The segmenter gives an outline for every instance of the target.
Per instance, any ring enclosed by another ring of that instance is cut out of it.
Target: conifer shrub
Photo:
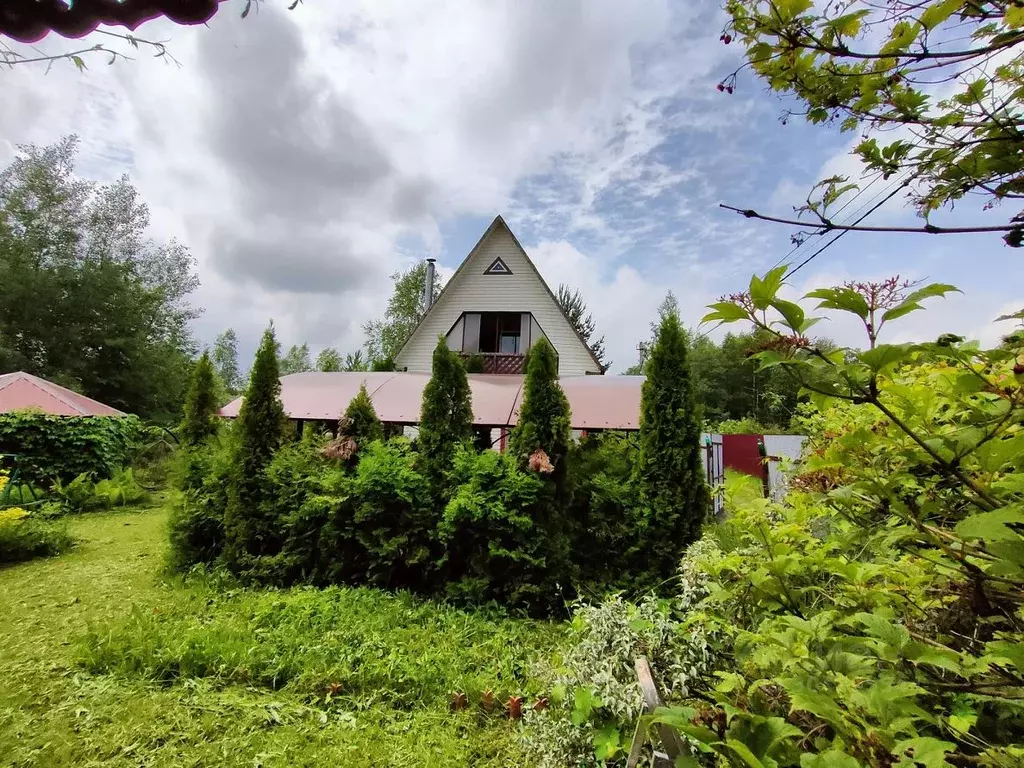
[[[446,594],[455,600],[478,604],[492,601],[540,615],[554,610],[563,602],[560,588],[569,588],[569,576],[565,568],[564,540],[550,536],[543,523],[549,517],[541,511],[546,505],[545,481],[537,474],[521,470],[515,457],[491,451],[479,453],[463,447],[456,456],[454,471],[459,483],[438,527],[439,538],[445,553]]]
[[[351,520],[353,516],[345,470],[323,460],[321,453],[327,438],[312,434],[302,440],[283,445],[275,454],[265,473],[267,495],[263,503],[267,518],[275,520],[281,541],[279,551],[261,557],[249,575],[260,583],[284,586],[299,583],[325,584],[349,582],[357,565],[348,541],[352,536]]]
[[[235,471],[235,462],[238,449],[237,428],[225,429],[204,444],[181,453],[181,463],[176,473],[180,494],[172,508],[168,523],[170,547],[168,557],[168,565],[171,571],[185,572],[198,565],[213,565],[222,557],[225,543],[225,515],[228,504],[229,490]]]
[[[473,354],[464,358],[464,365],[467,373],[474,374],[482,374],[486,372],[486,365],[484,357],[480,354]]]
[[[351,467],[355,465],[359,449],[375,440],[384,440],[384,428],[377,415],[364,383],[363,382],[357,395],[352,399],[338,422],[336,438],[323,447],[322,455],[326,458],[336,460]]]
[[[517,426],[513,430],[509,445],[509,451],[519,462],[521,467],[526,468],[538,450],[543,452],[553,469],[548,472],[557,485],[561,485],[565,478],[567,456],[570,438],[570,410],[568,401],[558,382],[558,362],[555,350],[543,336],[531,347],[527,362],[523,399]],[[538,455],[534,460],[534,464],[543,463]]]
[[[634,479],[644,508],[646,524],[642,542],[644,563],[653,579],[659,581],[673,576],[685,548],[699,537],[709,502],[700,453],[701,425],[692,389],[684,334],[677,313],[667,312],[663,316],[646,369],[646,379],[642,385],[639,440],[639,448]]]
[[[286,418],[280,398],[280,387],[276,338],[271,326],[265,333],[256,354],[249,382],[237,421],[238,445],[228,496],[228,503],[224,518],[225,538],[224,556],[229,567],[240,575],[256,567],[256,559],[278,553],[283,542],[274,504],[268,504],[269,490],[266,480],[266,470],[284,439]]]
[[[432,544],[437,514],[431,503],[426,480],[416,469],[416,458],[407,439],[396,438],[389,442],[371,442],[361,457],[350,486],[350,492],[354,501],[353,525],[355,537],[365,552],[366,566],[363,582],[382,587],[423,590],[434,566]]]
[[[448,348],[446,340],[442,335],[432,355],[432,374],[423,394],[418,442],[419,467],[429,486],[431,494],[438,505],[443,505],[450,496],[450,476],[455,455],[460,446],[473,440],[473,414],[470,389],[465,369],[457,353]]]
[[[576,578],[591,591],[607,588],[630,588],[634,586],[630,569],[622,566],[625,561],[636,555],[640,543],[638,535],[642,520],[632,475],[638,451],[630,437],[620,432],[604,432],[585,436],[571,445],[568,457],[568,482],[570,503],[566,510],[566,517],[571,521],[572,557],[577,569]]]
[[[339,434],[344,434],[355,439],[358,445],[366,444],[376,440],[383,440],[383,428],[366,388],[365,383],[360,386],[359,391],[349,404],[339,425]]]
[[[542,337],[530,349],[527,357],[523,399],[518,422],[509,440],[509,455],[519,468],[543,480],[540,492],[542,498],[532,506],[530,513],[538,536],[544,539],[545,571],[557,575],[563,588],[571,581],[570,540],[573,522],[569,517],[570,507],[569,489],[566,484],[571,417],[568,401],[558,382],[558,363],[555,349]]]
[[[215,374],[208,353],[204,351],[192,371],[183,411],[183,419],[179,429],[180,437],[183,447],[193,447],[201,444],[217,432],[217,398]]]

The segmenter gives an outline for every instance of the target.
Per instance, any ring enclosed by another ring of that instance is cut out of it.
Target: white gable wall
[[[447,334],[464,312],[530,312],[559,355],[559,376],[570,376],[601,372],[598,367],[533,268],[526,260],[507,229],[500,224],[492,229],[480,246],[449,284],[410,340],[396,358],[396,367],[416,371],[430,372],[431,357],[439,335]],[[499,256],[511,271],[510,275],[485,275],[485,271]],[[533,339],[540,337],[534,327]]]

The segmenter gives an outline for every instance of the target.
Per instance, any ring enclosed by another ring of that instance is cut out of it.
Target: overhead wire
[[[821,238],[825,233],[823,232],[813,232],[794,246],[791,250],[776,261],[769,271],[774,269],[783,263],[790,260],[794,256],[815,238]],[[878,175],[865,186],[861,188],[838,209],[833,215],[838,216],[845,209],[856,201],[860,196],[864,194],[881,179],[881,175]],[[808,226],[813,227],[813,223],[808,221]]]
[[[860,223],[912,183],[918,174],[917,172],[909,171],[886,190],[881,191],[855,211],[842,226],[855,226]],[[851,230],[844,229],[835,234],[831,239],[798,264],[787,272],[784,279],[791,276],[823,252]],[[823,237],[827,229],[822,233]]]

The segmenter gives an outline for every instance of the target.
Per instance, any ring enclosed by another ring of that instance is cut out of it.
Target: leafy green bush
[[[793,429],[778,424],[762,422],[753,417],[748,417],[733,419],[728,419],[708,424],[705,430],[711,433],[726,434],[788,434],[793,433]]]
[[[131,468],[116,470],[111,477],[95,482],[90,474],[81,474],[66,484],[56,480],[53,487],[53,492],[64,514],[77,514],[120,506],[127,506],[140,503],[148,498],[148,492],[139,485]]]
[[[458,482],[454,496],[446,507],[437,532],[444,549],[444,568],[447,594],[453,598],[479,604],[494,600],[505,606],[521,608],[539,614],[558,609],[563,600],[562,589],[571,589],[571,579],[568,570],[568,541],[566,536],[551,535],[559,528],[549,519],[558,512],[548,501],[547,485],[537,474],[520,471],[516,457],[490,451],[479,453],[464,448],[456,455],[454,475]]]
[[[84,473],[97,478],[107,478],[129,463],[138,447],[143,431],[140,421],[135,416],[117,417],[76,417],[56,416],[28,411],[0,414],[0,453],[18,454],[21,481],[48,488],[56,481],[67,482]]]
[[[923,300],[954,290],[941,284],[918,288],[892,280],[876,284],[852,284],[810,292],[825,307],[851,312],[865,324],[868,349],[818,350],[801,334],[813,322],[798,305],[778,298],[785,267],[752,280],[748,294],[717,304],[708,319],[749,319],[777,340],[761,357],[762,364],[785,364],[811,393],[819,411],[804,417],[812,435],[808,455],[784,505],[756,499],[742,503],[725,525],[733,551],[706,550],[696,563],[709,577],[709,591],[686,627],[716,633],[722,666],[695,688],[696,697],[656,719],[673,724],[724,764],[812,768],[879,766],[1016,766],[1024,759],[1024,535],[1024,404],[1019,345],[988,351],[946,336],[931,344],[878,344],[878,334],[889,321],[919,309]]]
[[[688,611],[707,594],[705,577],[688,564],[683,567],[681,592],[673,600],[659,599],[649,594],[634,605],[616,594],[596,604],[576,603],[566,650],[559,666],[543,675],[553,680],[551,707],[544,711],[527,713],[521,737],[530,754],[530,765],[542,768],[604,764],[620,765],[624,763],[634,725],[643,710],[643,698],[635,667],[637,657],[647,657],[657,686],[671,700],[689,695],[695,682],[712,672],[714,658],[710,639],[701,631],[688,631],[684,623]],[[643,765],[650,764],[649,754]]]
[[[24,509],[17,507],[0,508],[0,564],[14,563],[59,554],[69,549],[74,543],[63,523],[43,520],[33,517]]]
[[[148,493],[137,482],[132,468],[128,468],[115,472],[111,478],[103,479],[96,483],[94,491],[99,505],[106,509],[116,506],[127,506],[140,503],[148,497]]]
[[[65,514],[79,514],[93,509],[96,505],[95,484],[90,474],[84,472],[67,483],[63,483],[58,480],[53,484],[53,493],[60,503],[62,510]]]

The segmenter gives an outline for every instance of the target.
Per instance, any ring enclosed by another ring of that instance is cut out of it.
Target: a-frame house
[[[563,312],[556,298],[519,242],[501,216],[497,216],[451,278],[395,358],[397,369],[424,373],[431,369],[431,356],[439,335],[446,336],[450,348],[466,356],[480,355],[486,373],[522,374],[525,351],[543,335],[557,351],[560,377],[603,373],[602,366]]]

